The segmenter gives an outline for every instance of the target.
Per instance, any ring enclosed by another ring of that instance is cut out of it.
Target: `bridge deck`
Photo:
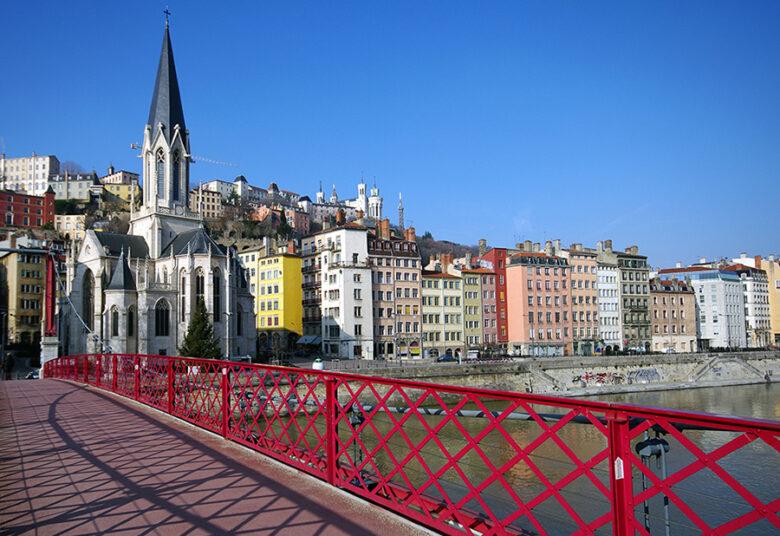
[[[289,468],[150,409],[89,388],[55,380],[0,382],[0,534],[152,534],[349,534],[430,534],[418,527]]]

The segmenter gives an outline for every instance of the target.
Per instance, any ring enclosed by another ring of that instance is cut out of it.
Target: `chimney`
[[[742,252],[740,255],[740,259],[745,259],[747,258],[747,254],[746,252]]]
[[[550,241],[546,241],[544,250],[545,254],[549,255],[553,255],[553,243]]]
[[[760,255],[756,255],[754,258],[754,262],[755,268],[760,269],[761,267],[761,262],[762,260]]]
[[[677,261],[675,265],[676,268],[682,268],[682,264],[681,261]]]
[[[768,258],[769,262],[774,262],[775,260],[775,256],[773,255],[769,255]]]
[[[468,250],[465,255],[465,262],[466,268],[471,268],[472,264],[472,253]]]
[[[364,225],[365,223],[364,216],[364,212],[361,210],[357,210],[356,215],[356,220],[359,225]]]
[[[515,249],[520,252],[523,251],[523,244],[519,242],[515,244]]]
[[[293,240],[289,240],[287,244],[287,253],[290,254],[295,254],[295,243]]]
[[[532,242],[529,240],[525,240],[524,242],[524,246],[523,251],[527,252],[531,252],[532,250]]]
[[[403,234],[404,232],[404,239],[409,242],[415,242],[416,240],[416,232],[414,227],[411,227],[407,229],[404,229]]]
[[[603,251],[603,244],[601,241],[597,241],[596,246],[597,252],[600,253]]]
[[[540,251],[540,243],[534,243],[533,246],[533,252],[535,253],[539,253]]]
[[[487,252],[487,244],[486,239],[483,238],[479,240],[479,250],[478,252],[480,257],[484,256]]]
[[[605,241],[604,244],[605,251],[612,253],[612,241],[611,239]]]
[[[330,229],[331,225],[329,216],[325,215],[322,220],[322,228],[323,230]]]
[[[699,263],[702,264],[706,263],[706,257],[700,257],[699,259]]]
[[[561,243],[560,239],[555,239],[553,242],[553,247],[556,254],[557,254],[560,252],[561,248]]]
[[[10,242],[10,248],[12,249],[16,248],[16,235],[12,233],[9,238]]]
[[[336,214],[336,225],[344,225],[346,222],[345,212],[341,209],[339,209]]]

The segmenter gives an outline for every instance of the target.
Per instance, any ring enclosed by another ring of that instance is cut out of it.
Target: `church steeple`
[[[169,143],[175,126],[178,125],[183,133],[186,129],[184,117],[169,32],[168,23],[166,19],[166,25],[150,110],[148,124],[155,133],[159,124],[163,124],[163,133]]]

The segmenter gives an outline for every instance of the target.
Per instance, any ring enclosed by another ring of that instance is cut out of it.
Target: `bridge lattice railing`
[[[45,364],[44,376],[81,382],[134,399],[247,446],[446,534],[595,534],[642,535],[661,534],[668,528],[672,534],[770,534],[780,529],[777,469],[780,465],[780,423],[734,417],[413,382],[331,372],[163,356],[111,354],[65,356]]]

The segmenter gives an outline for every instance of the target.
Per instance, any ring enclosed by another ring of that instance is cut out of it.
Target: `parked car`
[[[668,348],[664,348],[662,352],[666,354],[675,354],[677,353],[675,349],[667,347]]]
[[[446,355],[440,356],[436,358],[437,363],[438,362],[453,362],[457,360],[451,355],[449,354]]]
[[[34,371],[30,371],[26,376],[25,379],[39,379],[39,372],[36,370],[32,370]]]

